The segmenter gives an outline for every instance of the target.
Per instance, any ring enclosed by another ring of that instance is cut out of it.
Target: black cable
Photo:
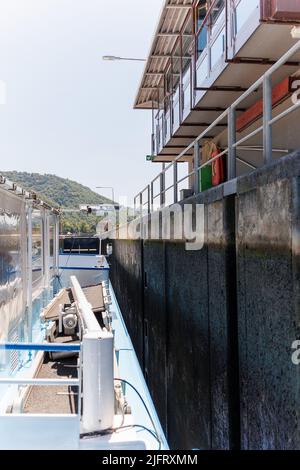
[[[66,268],[68,266],[72,252],[74,247],[75,242],[75,238],[73,235],[72,240],[72,246],[71,246],[69,255],[67,259],[67,261],[64,266],[60,271],[57,276],[58,279],[62,287],[61,280],[60,282],[62,274],[65,267]],[[76,234],[75,235],[76,237]]]
[[[146,411],[154,429],[154,431],[142,425],[135,425],[121,426],[117,428],[110,428],[106,430],[83,434],[80,435],[80,438],[93,437],[100,436],[104,436],[108,434],[112,434],[120,430],[135,428],[139,428],[145,430],[151,434],[155,438],[159,445],[158,450],[161,450],[161,440],[159,437],[155,424],[148,408],[143,398],[139,392],[131,383],[126,380],[118,378],[115,378],[114,380],[125,384],[129,386],[133,389],[140,399]]]
[[[159,444],[159,451],[161,448],[161,442],[157,434],[150,429],[142,425],[134,424],[126,426],[121,426],[117,428],[110,428],[106,430],[80,434],[81,439],[97,437],[98,436],[104,436],[112,434],[123,430],[137,428],[144,430],[151,434],[156,440]]]
[[[156,427],[150,412],[143,398],[139,392],[131,383],[126,380],[117,378],[115,378],[114,381],[118,381],[125,384],[129,386],[133,389],[140,399],[143,404],[144,408],[145,408],[149,418],[155,431],[155,436],[159,443],[159,451],[161,448],[161,441],[159,438],[158,431],[157,433]]]

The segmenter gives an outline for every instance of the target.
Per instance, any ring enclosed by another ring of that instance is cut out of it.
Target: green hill
[[[111,203],[111,201],[88,188],[76,182],[53,175],[10,171],[11,172],[0,172],[11,181],[16,183],[27,190],[36,192],[42,200],[55,207],[59,207],[63,209],[78,209],[80,204],[91,204],[95,205],[105,203]],[[91,215],[90,216],[79,213],[67,213],[62,216],[62,229],[63,233],[73,232],[71,233],[91,234],[95,233],[97,224],[101,218]]]

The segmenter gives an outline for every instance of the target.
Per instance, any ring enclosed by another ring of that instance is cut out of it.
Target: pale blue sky
[[[150,178],[159,172],[161,166],[145,162],[145,156],[150,152],[151,112],[133,110],[133,103],[144,65],[137,62],[102,62],[102,55],[108,54],[143,58],[147,56],[163,0],[0,0],[0,79],[7,83],[7,103],[0,106],[0,140],[1,170],[14,170],[55,174],[78,181],[94,189],[98,186],[114,186],[117,196],[127,195],[131,197],[146,185]]]

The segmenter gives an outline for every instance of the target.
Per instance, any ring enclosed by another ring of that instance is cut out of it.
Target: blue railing
[[[80,344],[71,345],[55,344],[48,344],[44,343],[40,344],[26,343],[0,343],[0,350],[15,351],[33,351],[56,352],[80,352],[81,348]]]

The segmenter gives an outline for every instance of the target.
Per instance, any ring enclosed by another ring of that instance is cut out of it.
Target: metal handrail
[[[13,384],[23,386],[23,385],[38,386],[75,386],[79,387],[80,383],[79,379],[42,379],[44,378],[38,379],[29,379],[7,378],[0,378],[0,385],[3,384]]]
[[[0,378],[0,385],[36,386],[69,386],[78,387],[78,412],[77,414],[80,421],[81,415],[81,375],[82,365],[81,344],[74,344],[66,345],[62,344],[40,343],[42,344],[34,343],[0,343],[0,350],[9,351],[26,351],[33,352],[31,351],[50,352],[79,352],[79,358],[80,362],[79,371],[79,377],[76,379],[61,379],[33,378],[35,379],[27,378]]]
[[[40,343],[0,343],[0,350],[15,351],[32,351],[55,352],[80,352],[81,348],[80,344],[68,345],[58,344],[44,343],[38,344]]]
[[[300,103],[296,103],[273,118],[272,113],[273,108],[272,101],[272,75],[291,58],[296,52],[300,51],[300,41],[299,41],[288,51],[239,97],[235,100],[233,104],[229,107],[190,144],[167,166],[153,179],[148,187],[161,178],[164,182],[166,172],[171,168],[176,166],[183,157],[188,158],[192,156],[186,156],[187,152],[192,149],[196,150],[201,140],[224,119],[227,119],[228,137],[228,147],[215,157],[206,162],[200,166],[196,165],[194,171],[183,179],[197,174],[199,171],[219,158],[223,155],[227,155],[229,161],[228,170],[228,180],[236,178],[236,170],[235,166],[238,159],[236,155],[236,150],[240,145],[261,132],[263,132],[263,155],[265,164],[270,162],[272,158],[272,133],[271,126],[299,108],[300,108]],[[263,86],[263,125],[253,131],[237,141],[236,138],[236,114],[238,106],[250,95]],[[180,181],[176,178],[169,190],[177,187]],[[149,208],[153,203],[154,197],[152,193]],[[165,188],[155,197],[157,197],[165,192]],[[141,193],[141,191],[135,198],[135,200]],[[199,192],[197,187],[195,193]],[[175,170],[173,174],[178,174]]]

